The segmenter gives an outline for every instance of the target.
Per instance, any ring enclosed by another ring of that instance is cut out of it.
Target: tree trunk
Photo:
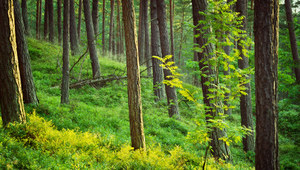
[[[48,34],[48,30],[49,26],[48,22],[49,16],[49,8],[48,10],[49,5],[48,7],[49,0],[45,0],[45,4],[44,19],[44,38],[46,41]]]
[[[14,11],[14,7],[13,0],[2,0],[0,3],[0,16],[1,20],[0,35],[1,38],[0,43],[0,83],[0,101],[1,111],[3,126],[5,126],[9,123],[14,121],[23,123],[26,122],[26,117],[24,108],[22,91],[21,86],[21,82],[18,62],[17,51],[16,37],[15,32]]]
[[[132,0],[123,0],[122,6],[123,12],[123,19],[125,31],[126,51],[127,68],[128,84],[128,104],[129,108],[130,128],[131,141],[133,149],[146,149],[144,132],[143,119],[142,111],[141,92],[140,76],[139,63],[136,32],[135,25],[134,5]]]
[[[27,0],[22,0],[21,4],[22,8],[22,16],[25,30],[25,34],[28,35],[30,35],[30,27],[28,23],[27,7]]]
[[[120,55],[121,38],[120,34],[121,32],[120,23],[121,25],[120,20],[120,0],[117,0],[117,26],[116,39],[117,43],[116,48],[116,54]]]
[[[148,0],[145,0],[145,12],[144,16],[145,22],[145,44],[144,55],[146,62],[147,72],[147,76],[151,77],[151,68],[152,62],[150,53],[149,38],[149,33],[148,16]]]
[[[97,36],[99,31],[98,16],[98,0],[93,0],[92,5],[92,16],[94,31],[95,37]]]
[[[105,50],[106,52],[105,45],[105,0],[103,0],[103,7],[102,11],[103,9],[102,24],[102,52],[104,56],[105,54]]]
[[[74,0],[69,0],[70,6],[69,10],[70,14],[70,24],[69,28],[70,33],[70,37],[71,51],[73,55],[77,53],[78,53],[79,49],[79,46],[77,33],[76,28],[76,24],[75,19],[76,21],[75,15]]]
[[[111,53],[113,48],[112,45],[113,47],[112,40],[113,42],[112,36],[113,38],[113,31],[114,17],[114,0],[109,1],[112,3],[110,3],[111,9],[110,21],[110,25],[109,40],[109,50]]]
[[[171,49],[171,53],[173,57],[173,61],[174,59],[174,53],[175,55],[174,50],[174,38],[173,27],[174,11],[174,0],[172,3],[172,0],[169,1],[170,5],[169,3],[170,9],[170,37]]]
[[[199,11],[204,12],[206,11],[208,5],[206,0],[192,0],[193,14],[193,21],[195,26],[197,26],[195,30],[195,34],[197,35],[196,41],[200,48],[206,45],[206,46],[201,53],[199,52],[196,54],[198,55],[199,67],[202,72],[206,74],[206,76],[201,76],[201,83],[202,87],[203,99],[204,103],[207,108],[205,111],[207,116],[207,120],[211,118],[215,118],[218,114],[217,108],[215,108],[213,100],[208,96],[213,95],[213,92],[210,92],[210,89],[213,89],[217,84],[216,80],[211,80],[210,77],[215,76],[215,70],[211,65],[207,64],[213,56],[211,55],[213,48],[212,44],[208,43],[208,39],[203,35],[207,34],[211,34],[209,29],[203,29],[204,25],[198,22],[202,20],[205,20],[205,16],[199,14]],[[221,130],[217,128],[213,128],[212,131],[210,144],[212,148],[212,152],[213,156],[217,159],[222,158],[220,159],[229,160],[230,158],[230,152],[228,147],[224,141],[218,139],[222,137],[226,136],[225,128]],[[210,85],[207,85],[206,82],[210,82]],[[198,30],[202,30],[201,32]]]
[[[61,91],[61,103],[64,104],[69,104],[69,12],[69,4],[70,0],[64,0],[63,9],[64,7],[63,15],[64,19],[63,20],[63,73]]]
[[[146,5],[146,0],[140,0],[139,13],[139,25],[138,40],[138,44],[139,56],[140,64],[144,64],[145,60],[145,50],[144,52],[145,46],[145,21],[146,23],[145,17],[146,9],[147,3]]]
[[[29,103],[36,104],[38,103],[38,99],[37,97],[33,79],[32,70],[31,72],[30,56],[28,50],[27,43],[25,37],[24,28],[19,0],[14,0],[14,4],[15,22],[16,40],[17,46],[17,50],[19,65],[20,74],[21,80],[21,84],[23,95],[23,99],[24,103]]]
[[[287,21],[288,25],[290,41],[292,52],[294,63],[295,64],[294,69],[296,80],[297,83],[300,84],[300,63],[298,51],[296,39],[296,36],[294,30],[294,23],[292,13],[291,4],[290,0],[285,0],[285,8]]]
[[[246,88],[245,92],[248,94],[246,95],[241,94],[240,101],[241,122],[242,126],[244,126],[252,130],[253,130],[253,119],[252,114],[251,93],[251,89],[250,82],[244,85]],[[239,15],[245,17],[243,20],[243,25],[242,30],[246,31],[247,27],[247,8],[248,0],[238,0],[236,4],[236,12],[239,12]],[[238,49],[240,51],[240,55],[241,59],[238,60],[238,65],[240,69],[247,69],[249,66],[249,58],[245,56],[243,52],[242,53],[243,47],[244,46],[239,45],[241,41],[245,41],[245,38],[238,41]],[[243,148],[245,152],[250,151],[254,151],[254,134],[252,131],[251,135],[247,136],[243,139]],[[250,76],[252,75],[247,75],[248,79],[252,78]]]
[[[88,41],[88,45],[90,54],[90,58],[92,62],[92,64],[93,78],[97,78],[100,77],[100,66],[97,54],[95,43],[94,31],[93,27],[92,20],[89,3],[89,0],[83,0],[84,13],[85,17],[86,29]]]
[[[151,50],[152,56],[157,56],[161,57],[162,56],[161,52],[160,37],[158,24],[157,11],[157,7],[156,0],[152,0],[150,1],[151,15]],[[163,64],[158,59],[152,58],[152,62],[153,68],[152,66],[153,74],[153,83],[154,93],[157,98],[155,98],[155,101],[159,101],[160,100],[164,97],[163,80],[163,70],[161,66],[159,65]]]
[[[37,0],[36,11],[36,38],[39,39],[40,39],[40,21],[41,15],[40,14],[40,10],[41,4],[42,6],[41,0]]]
[[[49,0],[48,5],[49,25],[49,41],[53,43],[54,41],[54,23],[53,8],[53,0]]]
[[[82,0],[79,0],[79,4],[78,15],[78,20],[77,31],[78,39],[78,43],[80,43],[81,37],[81,23],[82,9]]]
[[[255,46],[255,74],[256,96],[256,150],[255,165],[256,169],[261,170],[266,169],[271,170],[275,170],[279,169],[278,154],[278,105],[278,96],[277,92],[278,86],[278,73],[277,69],[278,63],[278,52],[279,18],[279,0],[255,0],[254,7],[254,24]]]
[[[180,43],[179,47],[178,58],[178,66],[181,66],[181,56],[182,52],[183,38],[184,23],[185,13],[185,8],[183,8],[182,11],[181,23],[180,32],[180,40],[179,45]]]
[[[58,43],[61,44],[61,0],[57,0],[57,21],[58,35]]]
[[[158,22],[160,35],[160,39],[162,52],[162,56],[164,57],[168,55],[171,55],[171,50],[170,52],[168,33],[167,29],[166,12],[166,5],[164,0],[155,1],[157,2],[157,8]],[[172,86],[165,85],[166,92],[167,96],[168,106],[168,112],[170,117],[174,116],[175,115],[179,117],[179,110],[178,106],[176,90],[175,87],[170,87]],[[167,80],[172,81],[172,78],[169,77],[173,74],[169,71],[171,70],[164,69],[164,79]],[[173,59],[175,58],[170,59],[172,60]],[[166,62],[169,62],[170,60],[169,61]]]

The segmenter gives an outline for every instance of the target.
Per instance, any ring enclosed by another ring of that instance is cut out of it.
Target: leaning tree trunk
[[[29,103],[36,104],[38,103],[38,99],[36,94],[36,90],[34,84],[33,78],[30,61],[30,57],[25,37],[24,28],[19,0],[14,0],[14,4],[15,22],[16,40],[17,46],[17,50],[19,65],[21,81],[22,90],[23,94],[23,99],[24,103]]]
[[[53,8],[53,0],[49,0],[48,4],[48,8],[49,24],[49,41],[53,43],[54,41],[54,23]]]
[[[129,108],[130,128],[131,141],[133,149],[145,149],[146,148],[145,141],[142,110],[141,93],[140,74],[139,63],[136,32],[135,25],[134,5],[132,0],[123,0],[122,6],[123,12],[123,19],[125,31],[126,51],[127,68],[128,84],[128,104]]]
[[[296,37],[294,29],[294,23],[292,13],[291,4],[290,0],[285,0],[285,8],[288,25],[290,41],[292,52],[294,63],[295,64],[294,69],[296,80],[297,83],[300,83],[300,63],[298,51]]]
[[[62,33],[61,28],[61,1],[63,0],[57,0],[57,22],[58,36],[58,43],[61,44],[61,31]]]
[[[30,35],[30,27],[28,23],[27,7],[27,0],[22,0],[21,4],[22,8],[22,16],[25,30],[25,34],[28,35]]]
[[[97,54],[95,43],[94,31],[93,27],[92,20],[89,3],[89,0],[83,0],[84,12],[85,17],[86,29],[88,41],[88,45],[90,54],[90,58],[92,62],[92,66],[93,76],[94,79],[100,77],[100,66]]]
[[[169,45],[169,40],[167,28],[166,13],[166,5],[164,0],[157,0],[157,12],[159,29],[160,35],[160,39],[162,52],[162,56],[164,57],[168,55],[171,55],[171,53]],[[167,96],[168,106],[168,112],[170,117],[171,117],[175,115],[179,117],[179,110],[178,106],[176,90],[175,87],[172,87],[166,84],[165,87]],[[170,81],[172,81],[172,78],[170,77],[172,74],[169,69],[164,69],[164,79]],[[166,61],[169,62],[170,60]]]
[[[1,111],[3,126],[5,126],[9,123],[14,121],[23,123],[26,122],[26,117],[24,108],[22,91],[21,86],[21,82],[18,62],[17,51],[14,16],[14,7],[13,0],[1,0],[0,5],[0,16],[1,20],[0,35],[0,83],[0,101]]]
[[[70,6],[69,10],[70,14],[69,16],[70,20],[69,24],[71,25],[69,27],[70,37],[71,51],[73,55],[77,53],[78,53],[79,49],[79,45],[77,33],[76,28],[76,24],[75,19],[76,21],[75,15],[74,0],[69,0]]]
[[[98,0],[93,0],[92,5],[92,17],[94,32],[96,38],[97,36],[99,31],[98,16]]]
[[[255,168],[258,170],[275,170],[279,169],[278,154],[278,102],[278,96],[277,92],[278,88],[278,72],[277,68],[278,64],[278,49],[279,43],[278,39],[279,29],[279,0],[255,0],[254,11],[254,24],[255,46],[255,76],[256,98],[256,145]]]

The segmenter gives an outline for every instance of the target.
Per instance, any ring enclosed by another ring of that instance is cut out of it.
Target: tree
[[[278,111],[277,107],[278,99],[277,91],[278,87],[278,71],[277,73],[278,58],[279,13],[279,0],[255,0],[254,11],[254,25],[255,47],[255,79],[256,91],[255,90],[256,97],[256,148],[255,165],[256,169],[272,169],[274,170],[279,169],[278,154]]]
[[[14,4],[15,22],[16,40],[17,46],[17,50],[19,65],[20,74],[21,80],[21,84],[23,96],[23,99],[24,103],[29,103],[36,104],[38,103],[38,99],[37,97],[33,79],[32,71],[31,70],[30,57],[28,49],[24,31],[25,31],[23,22],[22,18],[21,9],[20,5],[19,0],[14,0]]]
[[[157,11],[157,7],[156,0],[152,0],[150,1],[151,15],[151,52],[152,56],[157,56],[161,57],[162,56],[161,52],[159,28],[158,25]],[[152,62],[153,68],[152,66],[153,74],[153,83],[154,93],[157,98],[155,98],[155,101],[161,100],[164,96],[163,83],[163,71],[161,66],[159,65],[163,64],[158,60],[156,58],[152,58]]]
[[[147,72],[147,76],[151,77],[151,66],[152,62],[150,54],[149,37],[149,33],[148,16],[148,0],[145,0],[145,11],[144,15],[145,23],[144,21],[145,27],[145,44],[144,55],[146,62]]]
[[[28,35],[30,35],[30,27],[28,23],[27,7],[27,0],[22,0],[21,4],[22,8],[22,16],[25,30],[25,34]]]
[[[250,81],[244,85],[246,89],[245,92],[248,94],[246,95],[241,94],[240,101],[241,125],[246,127],[252,130],[253,130],[252,106],[251,102],[251,90]],[[247,28],[247,5],[248,0],[238,0],[236,4],[236,12],[239,12],[239,15],[245,17],[243,20],[243,26],[242,28],[245,32]],[[241,41],[245,41],[245,38],[243,38],[238,40],[237,45],[238,43],[238,50],[240,51],[240,55],[241,59],[238,60],[238,65],[240,69],[247,69],[249,66],[249,61],[248,57],[245,56],[243,50],[244,47],[240,45]],[[251,135],[249,135],[243,138],[243,148],[245,152],[250,151],[254,151],[254,135],[252,131]],[[250,75],[246,75],[249,76],[246,78],[250,79]]]
[[[164,57],[168,55],[171,55],[171,50],[170,52],[168,33],[167,29],[166,14],[166,5],[164,0],[160,0],[162,1],[156,1],[157,5],[157,13],[158,21],[160,36],[160,40],[162,52],[162,56]],[[173,115],[179,116],[179,110],[178,106],[176,90],[175,87],[171,87],[171,86],[166,84],[165,86],[165,90],[167,95],[168,107],[168,112],[170,117],[175,116]],[[167,80],[172,80],[172,78],[170,76],[172,75],[170,71],[167,69],[165,69],[163,70],[164,74],[164,79]]]
[[[49,22],[48,24],[49,20],[48,22],[49,16],[49,4],[48,6],[49,0],[45,0],[45,4],[44,19],[44,38],[46,41],[48,34]]]
[[[114,0],[109,1],[111,2],[110,4],[111,8],[110,23],[109,39],[109,51],[112,52],[113,48],[113,36],[114,20]]]
[[[121,35],[120,37],[121,32],[121,28],[120,15],[120,0],[117,0],[117,30],[116,34],[117,40],[117,44],[116,53],[119,55],[121,52]]]
[[[78,22],[77,29],[78,39],[78,43],[80,43],[81,35],[81,23],[82,9],[82,0],[79,0],[79,4],[78,15]]]
[[[70,41],[72,54],[76,54],[78,52],[79,46],[77,33],[76,29],[76,25],[75,20],[76,20],[75,15],[74,0],[70,0],[70,8],[69,6],[70,14],[69,16],[70,20],[70,24],[69,28],[70,34]]]
[[[286,15],[288,26],[290,41],[293,58],[295,64],[294,69],[296,80],[297,83],[300,83],[300,63],[298,51],[296,37],[294,29],[294,23],[292,13],[291,4],[290,0],[285,0],[285,7]]]
[[[142,110],[141,93],[140,74],[138,52],[135,22],[134,5],[132,0],[123,0],[122,6],[123,12],[123,19],[125,32],[126,50],[127,71],[128,87],[128,104],[129,108],[130,128],[131,141],[133,149],[144,149],[145,151],[146,146],[145,141],[144,130]]]
[[[174,58],[174,37],[173,28],[174,12],[174,8],[175,10],[174,5],[174,1],[170,0],[169,1],[170,12],[169,10],[170,14],[170,37],[171,49],[171,53],[173,56]]]
[[[61,44],[61,1],[63,0],[57,0],[57,21],[58,35],[58,43]]]
[[[102,11],[103,9],[102,22],[102,53],[105,54],[105,0],[103,0],[103,7]]]
[[[97,36],[99,31],[98,16],[98,0],[93,0],[92,5],[92,15],[93,25],[94,29],[95,37]]]
[[[95,45],[95,36],[93,27],[92,20],[89,3],[89,0],[83,0],[84,13],[85,17],[86,30],[87,34],[88,42],[88,46],[90,54],[90,57],[92,64],[93,77],[94,79],[100,77],[100,66]]]
[[[144,53],[145,47],[145,25],[146,20],[145,19],[145,15],[147,12],[147,4],[146,0],[142,0],[140,1],[139,12],[139,23],[138,40],[138,44],[139,56],[140,64],[143,64],[145,60],[145,51]]]
[[[36,38],[39,39],[40,39],[40,33],[41,17],[41,12],[42,0],[37,0],[36,9]]]
[[[13,0],[2,0],[0,3],[0,16],[1,20],[0,35],[1,40],[0,43],[0,83],[0,101],[2,120],[4,126],[11,122],[19,122],[23,123],[26,122],[26,117],[24,108],[22,91],[21,86],[21,82],[18,61],[17,53],[16,46],[17,48],[16,41],[15,26],[14,19]]]
[[[63,23],[63,73],[61,91],[61,103],[64,104],[69,104],[69,4],[70,0],[64,0],[63,9],[64,7],[63,14],[63,18],[64,16]]]
[[[53,8],[53,0],[49,0],[48,5],[48,11],[49,15],[48,13],[49,19],[49,41],[53,43],[54,41],[54,23]]]

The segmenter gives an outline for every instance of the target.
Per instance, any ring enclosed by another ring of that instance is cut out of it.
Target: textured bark
[[[95,43],[94,31],[93,27],[92,20],[89,3],[89,0],[83,0],[84,11],[86,28],[87,36],[88,40],[88,44],[90,55],[90,57],[92,64],[93,78],[97,78],[100,77],[100,66],[97,54]]]
[[[22,18],[20,5],[19,0],[14,0],[14,4],[15,22],[16,40],[17,46],[17,50],[19,65],[20,74],[21,80],[21,84],[23,95],[23,99],[24,103],[29,103],[36,104],[38,103],[38,99],[37,97],[33,79],[32,71],[31,70],[30,57],[25,36],[25,31]]]
[[[151,77],[151,70],[152,62],[150,53],[149,36],[149,32],[148,15],[148,0],[145,0],[145,12],[144,16],[145,22],[145,44],[144,55],[146,62],[147,72],[147,76]]]
[[[48,13],[49,19],[49,40],[50,42],[54,42],[54,23],[53,8],[53,0],[49,0],[48,4],[48,8],[49,12],[48,10],[49,15]]]
[[[14,16],[14,7],[13,0],[2,0],[0,3],[0,16],[1,20],[0,35],[0,71],[0,101],[2,120],[4,126],[11,122],[26,122],[25,110],[24,109],[23,98],[21,86],[21,82],[18,62],[17,51]]]
[[[167,28],[166,13],[166,5],[164,0],[155,1],[157,2],[157,12],[159,29],[160,35],[160,39],[162,52],[162,56],[164,57],[168,55],[171,55],[171,53],[169,45],[169,40]],[[168,112],[170,117],[174,116],[175,115],[179,117],[179,110],[178,106],[176,90],[175,87],[170,87],[172,86],[165,85],[166,92],[167,96],[168,106]],[[164,74],[164,79],[167,80],[172,80],[172,78],[168,77],[172,75],[172,74],[169,70],[165,69],[163,70]]]
[[[46,40],[48,36],[48,32],[49,24],[48,22],[49,16],[48,10],[49,11],[48,9],[49,5],[48,7],[49,0],[45,0],[45,4],[44,19],[44,39]]]
[[[145,21],[146,5],[146,0],[140,0],[139,13],[139,23],[138,40],[138,44],[139,56],[140,64],[144,64],[145,58],[145,40],[145,25],[146,19]]]
[[[78,43],[80,43],[81,37],[81,23],[82,9],[82,0],[79,0],[79,4],[78,15],[78,20],[77,31],[78,39]]]
[[[21,4],[22,8],[22,16],[24,25],[25,33],[26,35],[30,35],[30,27],[28,23],[28,19],[27,8],[27,0],[22,0]]]
[[[240,100],[241,123],[241,125],[253,130],[253,119],[252,114],[251,93],[251,89],[250,82],[246,84],[243,85],[246,87],[245,93],[246,91],[247,95],[241,95]],[[246,16],[243,20],[243,26],[242,28],[245,32],[247,28],[247,4],[248,0],[238,0],[236,4],[236,12],[239,12],[240,17],[241,16]],[[242,51],[243,47],[240,45],[241,41],[245,41],[242,39],[238,41],[238,50],[240,51],[240,55],[241,59],[239,60],[238,61],[238,65],[240,69],[247,69],[249,66],[249,58],[244,55]],[[243,148],[245,152],[250,151],[254,151],[254,134],[252,131],[251,135],[247,136],[243,139]],[[251,75],[247,75],[249,80]]]
[[[57,21],[58,35],[58,43],[61,44],[61,31],[62,33],[61,29],[62,31],[61,26],[61,1],[63,0],[57,0]]]
[[[288,26],[290,41],[293,58],[295,66],[294,69],[296,80],[297,83],[300,84],[300,63],[298,51],[296,37],[294,29],[294,23],[292,13],[291,4],[290,0],[285,0],[285,7],[286,15]]]
[[[104,55],[106,50],[105,47],[105,0],[103,0],[103,7],[102,11],[103,9],[102,22],[102,52]]]
[[[77,33],[76,28],[76,24],[75,19],[76,21],[75,15],[74,0],[69,0],[70,5],[69,8],[70,16],[69,14],[70,21],[69,23],[70,27],[69,25],[70,41],[71,51],[73,55],[77,53],[78,53],[79,49],[79,45]]]
[[[69,104],[69,63],[69,4],[70,0],[64,0],[63,9],[64,7],[63,14],[64,19],[63,22],[63,73],[61,91],[61,103],[64,104]]]
[[[278,72],[277,68],[278,64],[278,52],[279,16],[279,0],[255,0],[254,7],[254,25],[255,47],[255,74],[256,96],[256,145],[255,152],[256,150],[255,165],[256,169],[261,170],[275,170],[279,169],[278,154],[278,105],[278,96],[277,92],[278,86]]]
[[[157,7],[156,0],[152,0],[150,1],[151,15],[151,50],[152,56],[157,56],[161,57],[162,56],[161,52],[160,37],[158,24],[157,11]],[[152,66],[153,74],[153,83],[154,93],[157,98],[155,98],[155,101],[159,101],[160,100],[164,97],[163,80],[163,70],[161,66],[159,65],[163,64],[158,59],[152,58],[152,62],[153,68]]]
[[[174,58],[174,53],[175,55],[174,50],[174,38],[173,27],[174,11],[175,7],[174,9],[174,1],[170,0],[169,0],[170,14],[170,39],[171,49],[171,53],[173,56],[173,60]]]
[[[36,11],[36,38],[39,39],[40,39],[40,31],[41,17],[41,7],[42,3],[41,3],[42,1],[41,0],[37,0]]]
[[[92,15],[93,25],[95,37],[98,35],[99,31],[98,15],[98,0],[93,0],[92,5]]]
[[[111,10],[110,21],[110,25],[109,40],[109,51],[112,52],[113,46],[112,48],[113,44],[112,45],[113,38],[112,40],[113,35],[114,19],[114,0],[109,1],[111,2],[110,4]]]
[[[135,22],[134,5],[132,0],[123,0],[122,6],[123,12],[123,19],[125,31],[126,51],[127,70],[128,82],[128,104],[129,108],[130,128],[131,141],[133,149],[146,149],[145,141],[142,110],[141,93],[140,75],[139,64],[138,52],[137,43],[137,39],[136,35]]]
[[[215,75],[215,71],[212,66],[208,65],[206,61],[208,61],[213,57],[211,54],[213,48],[212,44],[208,43],[207,38],[203,35],[211,33],[209,29],[203,30],[204,25],[199,23],[200,20],[205,20],[205,16],[199,14],[199,11],[204,12],[206,11],[208,5],[206,0],[192,0],[193,14],[193,19],[194,25],[197,25],[195,32],[197,36],[196,41],[199,47],[206,46],[201,53],[197,52],[199,63],[199,67],[202,72],[206,74],[206,76],[201,76],[201,83],[202,87],[203,99],[204,103],[207,107],[205,111],[207,116],[214,118],[218,112],[214,105],[213,101],[208,96],[213,93],[208,90],[213,89],[217,83],[216,80],[211,81],[210,77]],[[220,159],[229,160],[230,158],[230,152],[228,146],[219,138],[226,136],[225,129],[221,130],[217,128],[213,128],[212,131],[210,144],[212,148],[212,152],[213,156],[217,159],[222,158]],[[210,85],[204,84],[208,81],[210,81]],[[199,29],[205,31],[200,33]],[[209,117],[206,118],[209,119]]]
[[[117,0],[117,24],[116,39],[117,43],[116,44],[116,54],[120,55],[118,54],[122,53],[120,52],[121,46],[121,36],[120,32],[121,34],[121,30],[120,23],[121,25],[120,20],[120,0]]]
[[[178,66],[182,65],[181,64],[181,56],[182,52],[183,38],[183,32],[184,24],[185,12],[185,8],[183,8],[182,11],[181,23],[180,30],[180,40],[178,56]]]

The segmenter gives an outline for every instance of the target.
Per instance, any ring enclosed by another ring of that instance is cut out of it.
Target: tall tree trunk
[[[245,92],[248,94],[246,95],[241,94],[240,101],[241,122],[242,126],[244,126],[252,130],[253,130],[253,119],[252,114],[251,93],[251,89],[250,82],[244,85],[246,88]],[[246,31],[247,27],[247,8],[248,0],[238,0],[236,4],[236,12],[239,12],[239,15],[245,17],[243,20],[243,25],[242,30]],[[249,61],[248,57],[245,56],[243,52],[243,46],[240,45],[241,41],[245,41],[245,38],[238,41],[238,49],[240,52],[240,56],[242,58],[238,60],[238,65],[240,69],[247,69],[249,66]],[[246,136],[243,140],[243,148],[245,152],[250,151],[254,151],[254,134],[252,131],[251,135]],[[248,79],[252,78],[250,76],[252,75],[247,75]]]
[[[94,31],[93,27],[92,20],[89,3],[89,0],[83,0],[84,13],[85,17],[86,29],[88,41],[88,45],[90,54],[90,58],[92,62],[92,66],[93,76],[94,79],[100,77],[100,66],[97,54],[95,43]]]
[[[117,0],[117,26],[116,39],[117,43],[116,48],[116,54],[120,55],[118,54],[120,54],[120,46],[121,40],[120,42],[121,38],[120,33],[121,33],[120,20],[120,0]]]
[[[76,21],[75,15],[74,0],[70,0],[70,6],[69,11],[70,9],[70,16],[69,14],[70,20],[70,24],[69,28],[70,33],[70,37],[71,51],[73,55],[77,53],[78,53],[79,49],[79,46],[77,33],[76,28],[76,24],[75,19]]]
[[[82,0],[79,0],[79,4],[78,15],[78,20],[77,31],[78,39],[78,43],[80,43],[81,37],[81,23],[82,9]]]
[[[146,22],[145,18],[146,4],[146,0],[140,0],[139,13],[139,24],[138,41],[138,46],[139,56],[140,64],[144,64],[145,58],[145,51],[144,53],[145,45],[145,22]]]
[[[148,0],[145,0],[145,11],[144,15],[145,23],[145,44],[144,55],[146,62],[147,72],[147,76],[151,77],[151,68],[152,62],[150,54],[149,37],[149,33],[148,16]]]
[[[199,67],[202,72],[207,74],[205,76],[201,76],[201,83],[202,87],[203,99],[205,106],[209,108],[206,109],[207,120],[211,118],[208,117],[215,118],[218,114],[219,110],[215,107],[213,101],[209,96],[214,94],[209,90],[214,88],[217,84],[216,80],[211,80],[210,76],[211,77],[216,75],[214,68],[210,65],[206,63],[214,56],[211,55],[213,48],[212,44],[208,43],[208,39],[203,35],[207,34],[211,34],[209,29],[203,29],[204,25],[198,22],[202,20],[205,20],[205,16],[199,14],[199,11],[204,12],[206,11],[208,5],[206,0],[192,0],[193,14],[193,21],[195,26],[197,26],[195,30],[195,34],[197,35],[196,39],[197,45],[198,43],[200,48],[206,45],[206,48],[204,48],[203,52],[197,52],[199,63]],[[212,148],[212,152],[213,156],[217,159],[222,158],[220,159],[229,160],[230,158],[230,152],[228,147],[224,141],[218,140],[226,135],[225,129],[220,130],[219,128],[213,127],[212,131],[210,144]],[[210,82],[210,85],[207,85],[206,82]]]
[[[113,38],[112,40],[113,35],[113,31],[114,17],[114,0],[109,1],[111,2],[110,4],[111,10],[110,21],[110,25],[109,40],[109,51],[112,52],[113,46],[112,48],[113,44],[112,45]]]
[[[2,120],[4,126],[11,122],[26,122],[26,117],[24,108],[22,91],[21,86],[21,82],[18,62],[17,51],[14,16],[14,7],[13,0],[2,0],[0,3],[0,16],[1,20],[0,35],[0,83],[0,101]]]
[[[69,12],[69,4],[70,0],[64,0],[63,9],[64,7],[63,15],[64,19],[63,20],[63,75],[62,79],[61,96],[61,103],[64,104],[69,104]]]
[[[162,56],[164,57],[168,55],[171,55],[171,53],[169,45],[169,40],[167,28],[166,11],[166,5],[164,0],[158,0],[157,3],[157,12],[159,29],[160,35],[160,39],[162,52]],[[175,87],[172,87],[166,84],[165,87],[167,96],[168,106],[168,112],[170,117],[174,116],[175,115],[179,117],[179,110],[178,106],[176,90]],[[165,69],[163,70],[164,74],[164,79],[167,80],[171,81],[172,79],[170,76],[173,74],[170,71],[170,70]]]
[[[152,56],[157,56],[161,57],[162,55],[161,49],[160,38],[158,23],[157,12],[157,7],[156,0],[152,0],[150,1],[151,15],[151,52]],[[153,68],[152,66],[153,74],[153,83],[154,93],[157,98],[155,98],[155,101],[159,101],[160,100],[164,97],[163,80],[163,70],[161,66],[162,62],[155,58],[152,58],[152,62]]]
[[[54,41],[54,23],[53,8],[53,0],[49,0],[48,5],[49,25],[49,41],[53,43]]]
[[[15,22],[16,40],[17,46],[17,50],[19,65],[20,75],[21,79],[21,83],[23,95],[23,99],[24,103],[29,103],[36,104],[38,103],[38,99],[37,97],[33,79],[32,71],[31,70],[30,57],[28,49],[24,31],[25,31],[23,23],[20,5],[19,0],[14,0],[14,4]]]
[[[103,7],[102,11],[103,9],[102,22],[102,52],[104,56],[105,54],[105,50],[106,52],[105,45],[105,0],[103,0]]]
[[[286,15],[288,26],[290,41],[292,52],[294,63],[295,64],[294,69],[296,80],[297,83],[300,84],[300,63],[298,51],[296,39],[296,36],[294,30],[294,23],[292,13],[291,4],[290,0],[285,0],[285,7]]]
[[[278,48],[279,40],[278,42],[279,28],[279,0],[255,0],[254,7],[254,24],[255,46],[255,74],[256,96],[256,148],[255,165],[256,169],[261,170],[265,169],[274,170],[279,169],[278,154],[278,105],[278,96],[277,92],[278,88],[278,72],[277,68],[278,64]]]
[[[48,34],[48,30],[49,26],[48,22],[49,16],[49,5],[48,7],[49,0],[45,0],[45,4],[44,19],[44,38],[46,41]]]
[[[140,74],[139,63],[136,32],[135,25],[134,5],[132,0],[123,0],[122,6],[123,12],[123,19],[125,31],[126,51],[127,68],[128,86],[128,104],[129,108],[130,128],[131,141],[133,149],[146,149],[143,121],[142,109],[141,94]]]
[[[179,44],[180,43],[179,47],[178,58],[178,66],[181,66],[181,56],[182,52],[183,38],[184,23],[185,13],[185,8],[183,8],[182,11],[181,23],[180,32],[180,40]]]
[[[28,23],[27,7],[27,0],[22,0],[21,4],[22,8],[22,16],[25,30],[25,34],[28,35],[30,35],[30,27]]]
[[[40,16],[41,18],[40,11],[40,7],[42,4],[41,5],[41,0],[37,0],[36,9],[36,38],[39,39],[40,39]]]
[[[173,27],[174,11],[174,0],[172,3],[172,0],[169,0],[170,12],[170,37],[171,49],[171,53],[173,57],[174,60],[174,53],[175,55],[174,50],[174,38]]]
[[[62,31],[61,26],[61,1],[63,0],[57,0],[57,21],[58,35],[58,43],[61,44],[61,29]]]
[[[98,16],[98,0],[93,0],[92,5],[92,15],[93,25],[94,29],[95,37],[97,36],[99,31]]]

